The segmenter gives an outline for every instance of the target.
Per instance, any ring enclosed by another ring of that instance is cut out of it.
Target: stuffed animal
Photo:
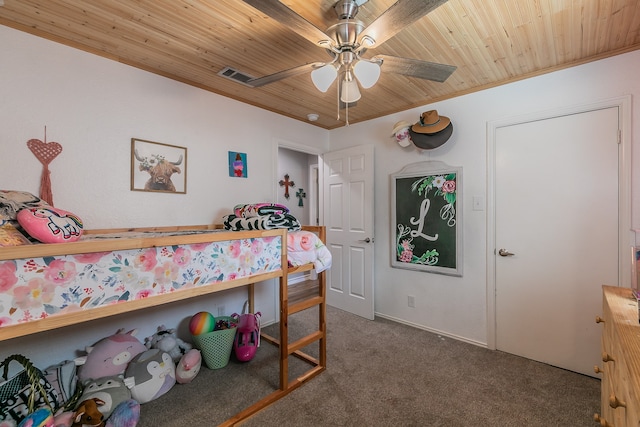
[[[90,379],[94,379],[123,374],[125,371],[129,362],[137,355],[146,350],[146,348],[135,336],[138,330],[132,330],[125,333],[122,328],[113,335],[102,339],[92,346],[86,348],[87,355],[75,359],[75,363],[79,366],[78,378],[82,383]]]
[[[176,381],[180,384],[186,384],[192,381],[199,372],[201,367],[202,359],[200,351],[196,349],[191,349],[181,358],[176,368]]]
[[[158,349],[150,349],[136,356],[129,364],[125,373],[126,377],[125,384],[132,379],[131,394],[132,398],[142,404],[149,402],[161,396],[171,389],[176,384],[175,371],[176,367],[170,355]]]
[[[103,403],[98,406],[99,410],[103,415],[106,420],[112,413],[115,408],[121,403],[131,398],[131,391],[125,384],[124,379],[120,376],[110,376],[88,381],[84,384],[84,388],[82,394],[79,399],[80,402],[91,399],[98,399]]]
[[[176,364],[188,351],[192,349],[191,345],[185,342],[176,336],[175,329],[168,329],[163,325],[161,325],[157,328],[157,332],[153,335],[145,338],[145,345],[147,349],[152,349],[156,348],[169,354]]]
[[[54,427],[54,418],[53,414],[50,409],[46,408],[40,408],[30,414],[24,419],[20,423],[17,427]]]
[[[63,412],[57,413],[54,417],[54,427],[71,427],[72,424],[74,420],[75,411],[65,411]]]
[[[99,411],[98,406],[105,404],[100,399],[92,398],[81,402],[75,412],[74,421],[71,427],[103,427],[105,426],[103,414]]]
[[[107,420],[104,427],[135,427],[139,421],[140,415],[140,405],[136,400],[130,399],[123,402],[116,407],[112,414]]]

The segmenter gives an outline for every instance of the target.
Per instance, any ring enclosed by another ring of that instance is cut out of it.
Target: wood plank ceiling
[[[307,63],[330,60],[325,51],[274,20],[239,0],[0,0],[0,24],[30,33],[306,122],[308,113],[316,113],[320,118],[313,124],[329,129],[345,126],[345,109],[341,110],[339,120],[336,83],[324,94],[312,85],[308,72],[257,88],[252,88],[220,77],[217,73],[228,65],[256,78]],[[418,59],[457,66],[457,70],[443,83],[383,72],[375,87],[364,90],[356,106],[348,109],[348,123],[355,123],[541,74],[638,49],[640,45],[640,0],[450,0],[365,55],[382,54]],[[323,31],[337,21],[332,6],[336,0],[281,0],[288,6]],[[361,6],[357,17],[366,26],[393,4],[395,0],[370,0]]]

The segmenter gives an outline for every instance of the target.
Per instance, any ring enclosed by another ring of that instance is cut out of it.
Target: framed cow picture
[[[187,148],[140,139],[131,138],[131,191],[163,192],[168,193],[186,194],[187,180]]]

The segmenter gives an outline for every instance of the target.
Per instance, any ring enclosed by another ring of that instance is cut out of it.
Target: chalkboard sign
[[[392,267],[409,269],[458,276],[462,276],[462,168],[449,166],[442,162],[427,161],[408,165],[398,172],[391,175],[392,225],[392,239],[391,262]]]

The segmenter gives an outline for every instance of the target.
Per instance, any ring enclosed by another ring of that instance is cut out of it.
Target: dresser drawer
[[[640,414],[638,396],[640,389],[640,325],[638,321],[638,310],[637,301],[633,297],[631,289],[607,286],[603,286],[602,343],[601,411],[599,419],[600,425],[612,425],[616,427],[634,426],[640,427]]]

